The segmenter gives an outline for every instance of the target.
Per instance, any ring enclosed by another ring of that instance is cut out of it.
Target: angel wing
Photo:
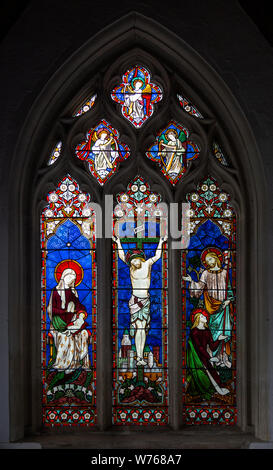
[[[184,131],[181,130],[178,136],[178,138],[181,142],[182,143],[186,141],[187,139],[187,137]]]

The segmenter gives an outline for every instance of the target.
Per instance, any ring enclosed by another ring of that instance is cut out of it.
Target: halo
[[[207,254],[212,253],[216,254],[219,259],[222,265],[223,261],[223,254],[221,250],[219,248],[215,247],[209,247],[205,249],[204,249],[201,255],[201,261],[204,267],[207,268],[208,268],[208,266],[205,260]]]
[[[75,286],[78,286],[82,281],[84,274],[83,268],[82,267],[78,262],[74,260],[68,259],[69,260],[64,260],[59,263],[58,264],[55,269],[54,273],[57,284],[60,281],[62,274],[65,269],[71,269],[76,273],[76,277]]]
[[[105,133],[109,136],[107,137],[110,137],[111,133],[106,127],[102,127],[96,131],[96,135],[98,139],[103,131]]]
[[[140,81],[142,82],[142,86],[141,88],[142,90],[145,86],[145,80],[142,78],[138,76],[137,76],[133,78],[132,77],[131,83],[134,87],[134,82],[136,81]]]
[[[169,133],[177,134],[176,135],[178,138],[178,131],[174,128],[170,128],[165,131],[165,136],[168,136]]]
[[[194,323],[194,319],[196,315],[200,313],[204,315],[207,319],[208,322],[209,320],[209,315],[207,311],[205,309],[201,308],[197,308],[192,311],[190,315],[190,319],[192,324]]]

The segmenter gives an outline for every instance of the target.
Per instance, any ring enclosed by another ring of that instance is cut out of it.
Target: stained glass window
[[[126,71],[122,78],[122,83],[117,86],[112,92],[111,96],[113,100],[121,105],[121,111],[123,116],[137,128],[141,127],[145,121],[151,117],[154,111],[154,105],[162,99],[163,93],[160,87],[152,82],[150,74],[146,68],[137,65]]]
[[[186,424],[220,424],[233,425],[236,421],[236,340],[235,336],[236,318],[236,289],[235,278],[236,256],[236,219],[234,211],[229,202],[230,198],[228,194],[220,189],[215,179],[209,177],[200,184],[195,192],[189,193],[187,199],[190,204],[190,242],[187,249],[182,250],[183,302],[182,322],[183,326],[183,391],[184,417]]]
[[[214,157],[224,166],[229,166],[229,163],[227,158],[224,154],[218,142],[217,141],[213,141],[212,148],[212,152]]]
[[[181,179],[187,170],[188,162],[198,158],[200,150],[197,144],[190,140],[189,139],[189,132],[186,127],[173,121],[171,121],[166,127],[157,134],[156,140],[146,153],[147,157],[158,164],[165,177],[174,185]]]
[[[55,191],[49,193],[47,199],[48,203],[42,212],[41,223],[41,242],[42,276],[41,284],[42,306],[41,330],[42,340],[43,407],[43,422],[45,426],[52,426],[94,425],[96,421],[96,297],[95,216],[89,195],[81,192],[77,183],[71,176],[67,175],[59,184]]]
[[[195,106],[186,98],[180,94],[177,95],[180,104],[183,109],[188,113],[193,116],[197,118],[203,118],[202,114],[201,114]]]
[[[51,153],[50,157],[48,161],[48,165],[51,165],[56,162],[56,161],[59,157],[61,153],[62,148],[62,144],[63,145],[61,141],[59,141],[54,147],[54,148]]]
[[[61,155],[62,163],[74,166],[91,188],[94,184],[100,198],[110,186],[116,195],[113,216],[112,256],[104,266],[104,256],[97,256],[95,229],[99,226],[94,203],[87,192],[83,192],[74,178],[68,173],[47,197],[47,204],[41,215],[42,298],[42,320],[43,420],[44,426],[93,426],[97,424],[96,410],[97,264],[112,272],[112,330],[113,340],[112,359],[112,403],[102,404],[102,410],[112,406],[112,425],[161,426],[173,424],[169,419],[169,394],[177,394],[176,383],[169,389],[169,365],[179,374],[178,381],[182,381],[181,414],[183,425],[220,424],[231,425],[236,423],[236,286],[235,281],[236,259],[236,217],[228,194],[222,190],[212,174],[203,180],[200,171],[229,170],[230,162],[212,117],[206,121],[199,110],[183,93],[175,93],[174,100],[163,100],[163,90],[171,96],[173,79],[167,70],[160,75],[160,64],[153,67],[153,74],[144,66],[134,62],[113,77],[108,71],[107,89],[103,98],[103,84],[94,79],[88,86],[91,93],[75,107],[67,106],[69,116],[62,115],[61,128],[66,128],[61,141],[56,140],[48,159],[48,172],[55,172],[53,164]],[[182,337],[173,348],[182,348],[182,374],[179,365],[168,363],[168,298],[169,266],[168,247],[172,248],[172,240],[167,241],[169,208],[162,201],[160,181],[167,197],[181,204],[186,200],[177,197],[178,186],[189,204],[189,245],[176,252],[183,268],[172,276],[178,286],[181,281],[182,299],[176,292],[174,301],[180,316],[173,322],[182,328]],[[101,249],[109,247],[110,240],[105,239],[100,244]],[[65,162],[72,147],[74,162]],[[184,184],[197,188],[189,193]],[[103,331],[109,331],[111,325],[103,324]],[[180,120],[183,114],[186,125]],[[143,168],[148,170],[143,178]]]
[[[96,179],[100,185],[103,185],[112,175],[117,169],[120,162],[123,160],[127,159],[130,154],[129,149],[127,145],[119,141],[119,132],[111,126],[107,121],[103,120],[94,128],[89,130],[86,135],[86,140],[77,145],[75,151],[76,155],[78,158],[87,162],[89,170]]]
[[[167,278],[166,214],[160,206],[160,196],[150,190],[148,183],[141,177],[136,177],[128,187],[127,192],[118,195],[114,213],[113,272],[113,424],[118,425],[166,425],[168,421],[168,379],[167,356]]]
[[[73,117],[78,117],[86,113],[91,110],[91,109],[94,105],[97,95],[95,94],[89,98],[82,104],[80,108],[76,110],[73,114]]]

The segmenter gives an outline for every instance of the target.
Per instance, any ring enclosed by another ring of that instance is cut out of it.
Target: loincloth
[[[135,322],[138,320],[142,321],[144,320],[146,321],[145,330],[147,335],[150,325],[150,298],[149,296],[145,298],[140,298],[134,295],[132,295],[129,301],[130,317],[130,336],[134,336],[136,327]]]

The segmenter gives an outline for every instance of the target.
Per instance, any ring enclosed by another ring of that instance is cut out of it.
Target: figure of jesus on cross
[[[147,335],[150,325],[150,296],[149,291],[151,280],[151,272],[152,266],[162,255],[162,245],[167,240],[167,236],[160,238],[154,257],[147,259],[143,250],[137,249],[127,251],[126,256],[121,244],[120,238],[113,236],[113,239],[117,245],[119,258],[129,266],[131,283],[132,285],[132,294],[129,301],[130,319],[130,335],[135,338],[135,342],[137,357],[137,366],[143,366],[147,364],[144,360],[143,355]]]

